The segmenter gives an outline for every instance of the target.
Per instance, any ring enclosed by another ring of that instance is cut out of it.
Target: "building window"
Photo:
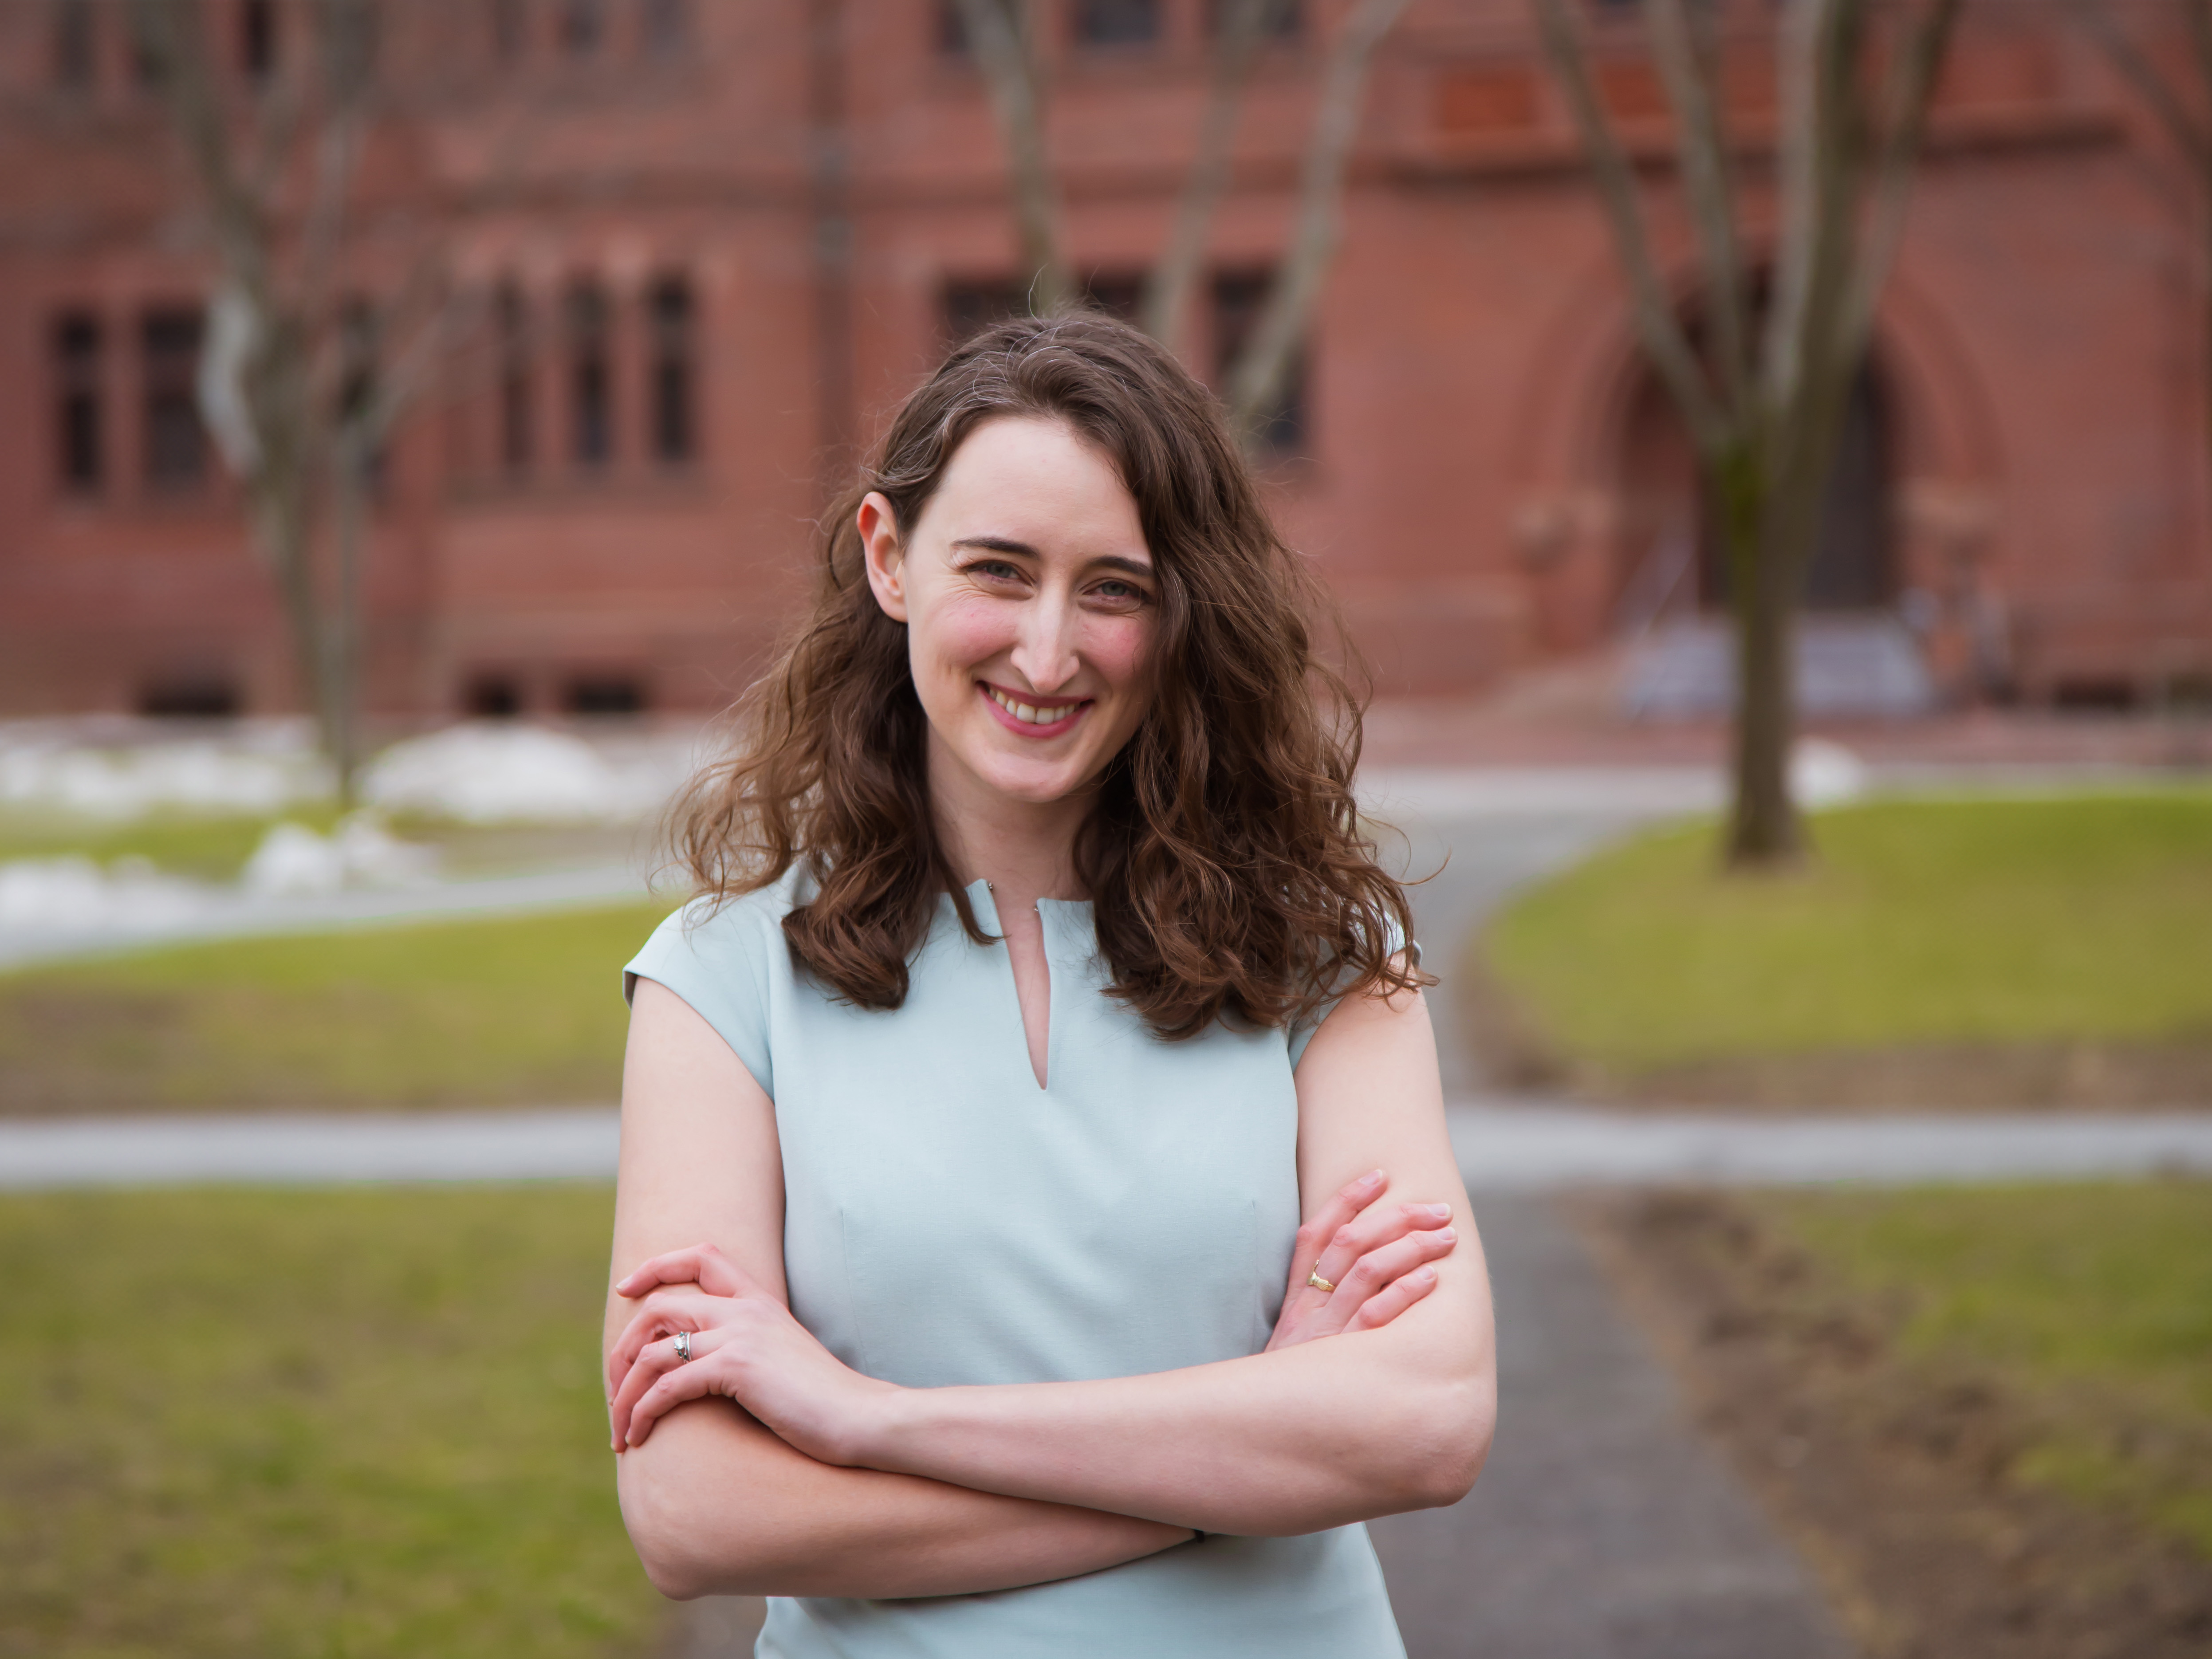
[[[381,45],[381,19],[376,0],[317,0],[328,9],[324,29],[325,72],[339,89],[356,94],[374,80]]]
[[[240,69],[247,78],[255,82],[265,82],[276,70],[278,17],[275,0],[241,0],[238,15]]]
[[[98,39],[94,0],[52,0],[52,70],[55,85],[70,91],[85,91],[93,86],[96,77]]]
[[[202,318],[198,309],[166,308],[149,311],[143,317],[141,334],[144,436],[143,460],[146,482],[156,489],[181,489],[198,484],[205,475],[207,441],[197,402],[196,380],[202,337]]]
[[[105,479],[105,453],[102,410],[103,333],[99,319],[88,313],[70,313],[58,318],[52,333],[56,386],[56,430],[58,470],[60,483],[71,493],[96,493]]]
[[[494,304],[496,332],[498,453],[501,468],[511,476],[527,472],[533,455],[535,386],[532,373],[529,314],[521,292],[510,283],[499,288]]]
[[[568,305],[570,362],[571,416],[571,453],[577,464],[592,468],[605,465],[612,458],[611,377],[609,306],[604,291],[595,284],[583,282],[570,290]]]
[[[651,346],[649,392],[652,453],[658,461],[676,465],[694,459],[696,447],[695,305],[689,284],[680,276],[668,276],[654,284],[648,295]]]
[[[605,33],[604,0],[561,0],[560,23],[560,40],[564,51],[572,58],[586,58],[596,54],[601,46]]]
[[[157,718],[187,720],[228,720],[240,714],[243,702],[235,681],[219,671],[195,670],[150,680],[139,687],[134,702],[139,714]]]
[[[562,701],[567,713],[581,716],[615,716],[635,715],[643,712],[647,703],[641,681],[620,675],[595,675],[574,678],[565,686]]]
[[[1074,14],[1074,40],[1083,46],[1120,46],[1147,44],[1158,40],[1160,31],[1159,0],[1076,0]]]
[[[993,324],[1029,313],[1025,285],[1011,280],[951,281],[944,289],[943,313],[947,343],[957,347]]]
[[[501,720],[514,718],[523,713],[524,701],[520,686],[512,676],[501,673],[480,673],[471,678],[464,689],[463,703],[469,718]]]
[[[489,0],[489,23],[491,45],[496,58],[504,64],[521,61],[527,50],[527,15],[524,0]]]
[[[1212,283],[1212,320],[1217,386],[1226,389],[1233,368],[1255,330],[1274,277],[1271,271],[1218,273]],[[1304,452],[1308,440],[1307,367],[1303,349],[1295,353],[1274,409],[1262,420],[1258,434],[1261,449],[1283,456]]]
[[[641,46],[648,56],[671,59],[683,54],[691,45],[691,7],[688,0],[642,0],[640,34]]]
[[[1258,0],[1261,9],[1259,28],[1261,39],[1294,39],[1303,33],[1304,26],[1304,0]],[[1207,0],[1203,12],[1208,38],[1218,38],[1223,32],[1226,20],[1241,0]]]

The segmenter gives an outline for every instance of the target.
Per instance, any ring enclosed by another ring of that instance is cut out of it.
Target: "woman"
[[[960,349],[896,416],[862,495],[835,517],[814,617],[744,707],[739,752],[697,779],[678,807],[678,842],[702,896],[661,927],[629,969],[633,995],[606,1371],[624,1517],[653,1582],[672,1596],[733,1591],[775,1595],[758,1652],[786,1657],[1261,1655],[1354,1659],[1403,1653],[1362,1520],[1463,1496],[1486,1455],[1495,1400],[1486,1282],[1451,1157],[1404,896],[1360,839],[1350,792],[1357,716],[1325,721],[1303,615],[1318,599],[1273,531],[1210,395],[1134,330],[1090,317],[1006,323]]]

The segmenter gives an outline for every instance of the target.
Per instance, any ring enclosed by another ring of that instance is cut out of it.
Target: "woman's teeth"
[[[1009,697],[994,688],[987,685],[986,689],[995,702],[1017,719],[1025,723],[1042,725],[1054,723],[1068,715],[1079,704],[1067,703],[1042,708]]]

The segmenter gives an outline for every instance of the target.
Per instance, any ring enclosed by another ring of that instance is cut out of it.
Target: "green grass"
[[[1753,1200],[1771,1223],[1831,1268],[1852,1290],[1905,1310],[1900,1341],[1907,1356],[1996,1375],[2026,1407],[2037,1430],[2014,1470],[2018,1478],[2094,1503],[2120,1505],[2212,1558],[2212,1182],[2163,1182],[1989,1189],[1771,1195]]]
[[[1801,874],[1730,879],[1717,872],[1711,826],[1677,827],[1631,842],[1523,896],[1498,918],[1481,945],[1499,975],[1530,1006],[1545,1033],[1569,1052],[1622,1072],[1728,1056],[1940,1043],[2212,1038],[2212,790],[2045,799],[1878,803],[1826,813],[1814,823],[1819,858]]]
[[[629,1548],[617,1510],[596,1361],[612,1194],[597,1187],[287,1193],[213,1191],[16,1196],[0,1200],[0,1655],[14,1659],[246,1659],[246,1656],[563,1659],[642,1652],[658,1635],[663,1610]]]
[[[416,1106],[609,1102],[617,1097],[626,1019],[618,970],[672,906],[653,902],[599,909],[211,943],[0,975],[0,1111],[20,1113],[112,1108]]]

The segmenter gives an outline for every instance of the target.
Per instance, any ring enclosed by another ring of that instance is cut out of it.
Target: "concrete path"
[[[1472,1496],[1454,1508],[1389,1517],[1370,1525],[1411,1659],[1830,1659],[1845,1648],[1802,1566],[1687,1421],[1672,1381],[1613,1308],[1608,1290],[1573,1234],[1543,1200],[1505,1195],[1477,1199],[1478,1220],[1492,1265],[1500,1333],[1500,1422],[1493,1454]]]
[[[1471,1189],[1485,1195],[1656,1183],[1800,1185],[1855,1182],[1914,1183],[2212,1173],[2212,1113],[1758,1119],[1631,1115],[1538,1105],[1488,1104],[1450,1108],[1453,1143]],[[611,1178],[616,1171],[619,1115],[607,1107],[499,1112],[192,1115],[0,1121],[0,1190],[213,1183],[293,1185]]]

